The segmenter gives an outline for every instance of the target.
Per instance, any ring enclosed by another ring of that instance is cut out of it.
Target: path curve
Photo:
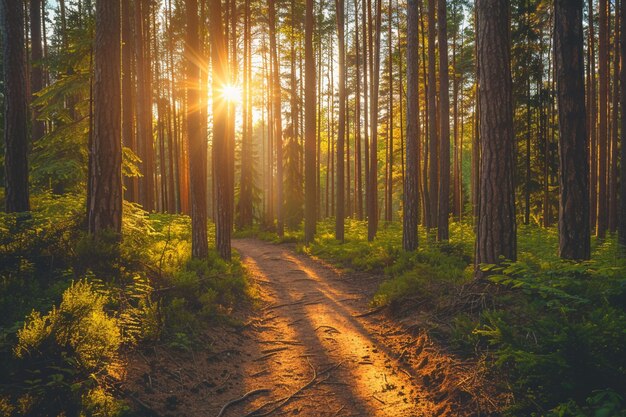
[[[368,273],[343,273],[320,261],[294,251],[293,245],[278,245],[254,239],[238,239],[233,241],[257,293],[260,306],[251,310],[243,306],[234,313],[243,322],[243,326],[215,325],[197,338],[203,342],[192,350],[182,351],[167,345],[154,345],[129,357],[128,375],[124,390],[133,401],[149,415],[163,416],[210,417],[294,416],[307,417],[421,417],[442,416],[459,417],[499,415],[497,393],[493,388],[482,362],[468,362],[457,358],[428,338],[423,328],[429,325],[429,319],[417,312],[404,319],[390,319],[382,312],[371,313],[368,303],[383,277]]]
[[[313,377],[313,368],[318,374],[327,369],[333,369],[322,375],[318,375],[315,383],[302,392],[303,397],[292,401],[285,409],[303,416],[389,416],[404,417],[436,414],[437,407],[428,400],[427,396],[401,363],[393,357],[389,351],[375,339],[365,325],[367,318],[357,317],[367,311],[368,296],[358,288],[350,288],[336,270],[304,255],[297,254],[286,245],[276,245],[252,239],[240,239],[233,242],[252,279],[259,285],[265,305],[253,323],[259,343],[277,349],[258,361],[269,371],[248,378],[247,389],[271,386],[276,387],[276,396],[286,395],[297,390]]]

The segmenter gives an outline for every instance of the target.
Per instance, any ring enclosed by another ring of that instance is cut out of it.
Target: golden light
[[[241,88],[235,85],[229,84],[225,84],[222,89],[222,96],[225,101],[235,103],[241,101],[242,93]]]

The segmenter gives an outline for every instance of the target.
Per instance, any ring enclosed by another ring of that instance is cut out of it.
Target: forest
[[[0,166],[0,415],[65,417],[182,416],[250,417],[271,416],[341,417],[485,416],[626,417],[626,0],[0,0]]]

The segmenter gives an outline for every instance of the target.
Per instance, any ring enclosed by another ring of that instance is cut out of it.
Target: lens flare
[[[241,101],[242,93],[241,89],[237,86],[229,84],[226,84],[222,89],[222,96],[226,101],[231,102],[237,102]]]

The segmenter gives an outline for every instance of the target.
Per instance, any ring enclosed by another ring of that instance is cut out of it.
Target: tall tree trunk
[[[358,1],[354,0],[355,22],[355,38],[354,45],[356,57],[355,58],[355,146],[355,210],[357,220],[363,220],[363,199],[362,176],[362,154],[361,143],[362,139],[361,134],[361,87],[359,43],[359,30],[358,7]]]
[[[122,145],[137,153],[136,138],[134,134],[134,101],[132,63],[132,58],[134,54],[132,35],[132,10],[130,1],[124,1],[122,4],[121,16],[122,22],[122,78],[121,82],[122,94]],[[124,178],[124,185],[126,189],[125,197],[128,201],[137,202],[136,178]]]
[[[408,0],[407,21],[407,123],[406,150],[406,174],[404,182],[403,236],[403,250],[408,251],[413,251],[417,249],[418,243],[419,197],[418,189],[419,185],[419,79],[418,11],[418,0]]]
[[[593,0],[588,0],[588,51],[589,73],[588,99],[589,101],[589,120],[588,125],[590,146],[588,154],[590,170],[590,192],[589,196],[590,204],[590,225],[595,230],[597,219],[597,190],[598,186],[597,157],[597,104],[596,75],[595,56],[594,11]]]
[[[369,91],[368,74],[372,74],[369,70],[369,64],[371,57],[368,46],[368,32],[367,5],[368,1],[362,0],[362,30],[363,40],[362,44],[363,48],[363,108],[364,130],[364,136],[363,140],[364,144],[363,151],[365,187],[365,215],[369,216],[369,211],[367,207],[369,203],[369,179],[370,175],[369,156],[369,142],[370,138],[369,129]],[[368,56],[370,57],[368,61]]]
[[[386,222],[392,222],[393,179],[394,151],[393,145],[394,127],[394,118],[393,106],[394,102],[393,91],[393,71],[392,22],[393,9],[391,0],[389,0],[388,7],[388,50],[389,67],[388,76],[389,89],[388,106],[388,142],[387,151],[388,157],[386,163],[386,178],[385,217]]]
[[[462,204],[463,202],[461,192],[461,174],[462,166],[460,162],[462,153],[462,149],[459,142],[459,114],[458,109],[459,105],[459,87],[460,83],[459,76],[457,72],[457,35],[460,30],[456,29],[454,31],[452,45],[452,61],[453,76],[452,80],[453,84],[453,132],[453,209],[454,217],[458,222],[461,218]],[[456,3],[454,6],[453,13],[456,19],[457,13]]]
[[[337,172],[336,197],[337,201],[335,222],[335,238],[343,243],[344,240],[345,199],[345,180],[344,176],[345,172],[344,162],[345,156],[346,104],[345,60],[345,41],[344,37],[345,19],[344,15],[345,9],[344,0],[336,0],[337,28],[338,50],[339,92],[338,90],[339,110],[338,127],[337,146],[336,150]]]
[[[137,0],[135,4],[135,31],[136,75],[137,83],[136,106],[138,155],[142,161],[140,167],[143,175],[139,181],[139,188],[140,200],[146,210],[151,212],[154,208],[154,156],[152,126],[151,94],[149,46],[149,13],[149,3],[145,0]]]
[[[238,207],[239,221],[238,225],[240,229],[251,228],[253,220],[253,196],[254,176],[252,149],[252,125],[250,122],[252,101],[251,103],[250,81],[251,69],[250,64],[251,56],[251,44],[250,15],[251,13],[250,2],[245,2],[244,9],[244,37],[243,92],[244,96],[243,105],[243,129],[241,147],[241,163],[240,184],[239,203]]]
[[[500,262],[502,257],[511,260],[516,260],[516,230],[514,172],[515,168],[514,149],[512,84],[510,65],[510,41],[509,2],[505,0],[477,0],[478,28],[478,53],[480,89],[479,93],[480,123],[481,163],[476,256],[476,274],[478,278],[483,274],[479,267],[482,264],[495,264]]]
[[[607,228],[607,218],[608,214],[607,201],[607,159],[608,137],[607,127],[608,81],[608,55],[607,51],[608,43],[608,16],[607,12],[608,4],[607,0],[599,0],[599,66],[599,104],[598,153],[598,185],[597,208],[596,234],[600,239],[605,236]]]
[[[588,171],[585,102],[583,36],[582,22],[583,16],[583,0],[555,0],[555,25],[554,29],[555,41],[555,50],[558,102],[560,172],[559,237],[559,255],[565,259],[590,259],[590,229],[588,220],[589,212],[588,190],[589,184]]]
[[[207,187],[207,146],[206,141],[202,136],[200,102],[201,70],[195,57],[199,56],[201,47],[198,20],[198,5],[197,0],[186,0],[187,15],[186,60],[187,79],[186,83],[187,89],[187,137],[190,151],[189,161],[192,231],[192,257],[197,258],[206,258],[208,254],[206,191]],[[216,18],[220,23],[219,29],[214,22],[212,26],[217,33],[218,29],[221,37],[221,17],[220,0],[216,0],[213,9],[217,14]],[[218,71],[219,65],[215,60],[213,64],[214,71]],[[214,117],[218,120],[220,115],[216,113]],[[215,134],[214,141],[220,140]]]
[[[430,218],[427,227],[437,227],[438,217],[438,204],[439,200],[438,196],[439,180],[439,144],[437,124],[437,102],[436,95],[437,91],[436,72],[436,52],[435,48],[436,36],[436,18],[435,9],[437,0],[429,0],[428,5],[428,94],[429,144],[429,194]]]
[[[382,4],[382,0],[376,0],[375,44],[375,48],[372,55],[373,65],[371,92],[370,118],[372,127],[370,153],[370,169],[368,202],[368,241],[372,241],[375,237],[378,225],[378,188],[377,177],[378,175],[377,162],[378,141],[377,143],[378,131],[378,108],[380,61],[381,37]]]
[[[219,255],[224,259],[230,259],[231,253],[232,207],[230,199],[229,183],[229,157],[228,110],[226,101],[221,92],[222,88],[230,82],[228,67],[228,48],[223,25],[221,0],[211,0],[210,7],[210,27],[212,74],[213,131],[213,157],[216,187],[216,244]]]
[[[423,0],[418,0],[420,28],[419,35],[421,35],[422,79],[424,90],[424,104],[423,108],[424,132],[423,148],[424,152],[422,157],[423,163],[421,181],[420,183],[422,208],[423,214],[422,219],[422,223],[427,229],[430,228],[431,211],[428,185],[429,171],[429,133],[430,129],[429,110],[429,88],[427,66],[427,36],[425,28],[425,21],[423,9]]]
[[[478,214],[480,187],[480,151],[481,147],[480,142],[480,89],[481,85],[480,74],[480,63],[478,59],[478,42],[475,42],[474,49],[476,60],[475,59],[476,75],[474,109],[472,140],[471,175],[471,183],[472,193],[471,197],[472,205],[472,213],[474,220],[475,232],[478,226]],[[478,28],[480,24],[478,11],[475,6],[474,12],[476,31],[478,34]]]
[[[1,0],[1,4],[3,59],[4,85],[4,110],[5,170],[5,208],[7,212],[22,212],[30,210],[29,200],[28,169],[27,155],[28,151],[27,126],[27,95],[25,65],[24,32],[24,16],[23,3],[15,0]]]
[[[613,60],[613,75],[612,108],[612,115],[611,122],[612,126],[610,138],[611,143],[610,148],[610,158],[608,189],[609,198],[608,205],[608,230],[614,234],[617,229],[618,205],[618,130],[619,112],[618,108],[619,94],[619,61],[620,57],[619,50],[620,22],[618,2],[617,0],[615,2],[615,24],[614,37]]]
[[[438,7],[437,11],[438,23],[440,94],[439,112],[440,134],[439,176],[438,203],[438,240],[443,241],[449,239],[449,214],[450,184],[450,154],[449,87],[448,60],[447,35],[447,21],[446,0],[438,0]]]
[[[283,180],[283,161],[281,101],[280,68],[277,51],[276,26],[276,11],[275,0],[269,0],[269,17],[270,53],[272,64],[273,72],[271,76],[273,112],[274,121],[273,138],[276,156],[276,204],[277,232],[280,237],[284,234],[284,213]]]
[[[528,225],[530,221],[531,182],[532,178],[531,163],[531,147],[532,125],[531,96],[531,71],[527,69],[526,74],[526,115],[525,144],[525,175],[524,198],[524,224]],[[532,48],[530,38],[531,31],[530,10],[529,0],[524,0],[526,32],[525,30],[526,43],[524,52],[532,55],[531,48]],[[541,91],[542,86],[538,87]]]
[[[30,0],[30,20],[31,42],[31,92],[34,94],[43,89],[43,65],[42,61],[43,57],[42,38],[42,21],[41,14],[42,0]],[[45,127],[43,121],[38,120],[39,111],[33,108],[32,139],[33,143],[39,140],[45,133]]]
[[[620,83],[619,87],[621,111],[620,116],[620,121],[621,125],[620,136],[621,145],[620,154],[619,208],[618,241],[622,246],[626,246],[626,60],[626,0],[620,0]]]
[[[91,176],[89,182],[90,205],[88,209],[89,232],[97,236],[108,229],[118,234],[121,233],[122,216],[121,141],[121,64],[120,3],[115,1],[97,0],[96,4],[95,57],[94,112],[94,131],[92,147],[90,151]]]
[[[315,110],[316,94],[316,86],[315,61],[313,47],[314,17],[313,11],[314,0],[306,0],[305,23],[305,151],[305,243],[309,243],[313,241],[316,231],[316,203],[315,199],[316,193],[315,187],[316,185],[315,170],[316,166],[315,143],[315,134],[316,114]]]

